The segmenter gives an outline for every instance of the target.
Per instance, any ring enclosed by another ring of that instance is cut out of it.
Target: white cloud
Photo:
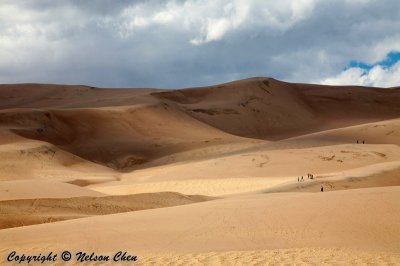
[[[395,87],[400,86],[400,61],[390,67],[384,68],[378,64],[369,70],[364,69],[357,67],[353,67],[348,69],[333,77],[327,78],[321,81],[320,84],[333,85],[357,85],[361,86],[384,87]]]
[[[193,44],[198,45],[210,42],[219,40],[228,32],[234,30],[239,27],[246,19],[248,12],[249,6],[239,1],[235,3],[230,3],[224,6],[224,10],[222,16],[215,18],[206,18],[206,24],[203,24],[201,19],[199,24],[201,31],[200,36],[199,36],[189,41]]]
[[[282,0],[278,2],[271,0],[236,0],[232,1],[222,0],[205,1],[191,0],[181,2],[171,1],[166,4],[156,9],[148,8],[152,5],[145,3],[129,7],[124,10],[121,17],[117,21],[126,27],[122,27],[125,35],[130,32],[131,33],[138,29],[159,25],[173,25],[177,27],[184,27],[185,30],[195,35],[189,42],[195,45],[200,45],[215,41],[221,40],[225,35],[236,30],[244,28],[250,28],[254,26],[264,26],[268,28],[284,30],[289,28],[296,23],[307,18],[312,12],[317,0]]]
[[[254,27],[263,27],[271,29],[284,30],[288,29],[296,23],[307,18],[311,13],[315,4],[315,0],[291,0],[271,1],[248,0],[246,1],[240,0],[234,1],[213,1],[214,5],[209,7],[210,9],[199,15],[206,18],[206,22],[202,19],[198,19],[196,27],[202,29],[198,36],[190,41],[191,43],[198,45],[220,40],[227,34],[236,30]],[[212,10],[217,9],[222,6],[222,11],[212,14]],[[196,9],[196,6],[191,7]]]
[[[316,3],[316,1],[314,0],[299,0],[295,1],[291,1],[290,5],[292,12],[292,23],[295,22],[305,19],[310,15],[313,10]]]
[[[368,63],[372,63],[378,61],[386,56],[388,52],[393,51],[400,51],[400,35],[399,33],[387,36],[382,39],[377,41],[376,44],[370,47],[370,51],[369,55],[366,55],[369,60],[365,61]],[[399,22],[398,27],[400,27],[400,23]]]

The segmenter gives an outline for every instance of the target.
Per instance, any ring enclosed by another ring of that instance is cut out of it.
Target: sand
[[[0,210],[0,229],[44,223],[102,215],[142,210],[180,205],[215,199],[210,197],[191,195],[186,195],[169,192],[163,192],[155,194],[139,194],[123,196],[85,197],[59,198],[45,198],[25,199],[1,201]]]
[[[4,181],[0,182],[0,200],[32,199],[41,198],[67,198],[71,197],[94,196],[104,196],[104,194],[88,189],[57,181],[46,180],[36,179],[31,180]]]
[[[252,265],[256,266],[269,265],[347,265],[396,265],[400,259],[400,255],[387,253],[367,252],[361,252],[339,249],[307,248],[309,249],[300,248],[298,249],[286,249],[268,250],[246,251],[217,252],[205,253],[197,253],[173,256],[157,257],[146,257],[139,261],[136,265],[219,265],[223,266],[236,265]]]
[[[116,250],[129,248],[136,255],[144,258],[157,256],[166,257],[176,254],[209,253],[216,252],[218,256],[224,256],[220,252],[236,251],[317,248],[337,249],[354,250],[361,252],[370,252],[398,254],[400,230],[398,226],[400,212],[399,187],[385,187],[336,191],[327,193],[286,193],[282,195],[269,194],[244,196],[174,207],[93,217],[46,224],[1,230],[0,235],[4,251],[15,248],[21,251],[38,252],[47,246],[56,251],[67,250],[95,250],[100,253],[110,253]],[[84,232],[79,228],[85,228]]]
[[[252,78],[208,87],[173,90],[143,89],[103,89],[91,87],[43,84],[0,84],[0,265],[13,249],[29,254],[82,250],[110,255],[121,249],[138,256],[137,265],[299,265],[400,264],[400,89],[325,86],[286,83],[270,78]],[[314,179],[307,179],[307,173],[314,174]],[[303,175],[304,182],[296,181]]]

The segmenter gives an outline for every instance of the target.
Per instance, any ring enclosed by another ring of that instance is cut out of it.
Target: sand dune
[[[44,198],[67,198],[71,197],[92,196],[103,196],[104,194],[95,191],[64,183],[56,181],[37,179],[33,179],[29,180],[7,181],[0,181],[0,201],[5,200],[27,199]]]
[[[278,264],[398,264],[400,260],[400,199],[400,89],[325,86],[288,83],[269,78],[252,78],[208,87],[171,90],[145,89],[103,89],[79,85],[23,84],[0,85],[0,228],[7,228],[0,231],[0,263],[12,249],[32,253],[63,250],[112,253],[119,249],[131,252],[139,257],[138,265],[255,265]],[[297,182],[297,176],[305,176],[305,182]],[[314,174],[315,179],[307,180],[307,173]],[[225,197],[210,201],[210,196]],[[319,192],[321,185],[326,189],[324,193]]]
[[[396,119],[392,120],[387,120],[378,122],[370,123],[347,127],[328,130],[288,139],[283,142],[289,145],[315,146],[318,145],[332,145],[344,143],[357,143],[362,144],[363,140],[367,144],[393,144],[400,145],[400,119]]]
[[[108,182],[107,184],[97,184],[88,186],[91,190],[110,195],[125,195],[141,193],[152,193],[166,191],[172,191],[180,193],[184,192],[191,194],[202,194],[210,196],[227,196],[233,194],[237,194],[256,191],[289,183],[293,183],[293,177],[265,178],[250,178],[234,178],[192,179],[178,180],[146,182],[124,181],[116,183],[112,182]]]
[[[254,78],[210,87],[152,93],[157,97],[177,103],[188,113],[193,117],[230,133],[241,136],[264,139],[283,139],[289,137],[328,129],[353,125],[399,117],[400,113],[400,90],[384,90],[356,87],[343,87],[323,86],[304,84],[293,84],[265,78]],[[373,114],[369,111],[374,108]]]
[[[11,180],[26,179],[43,178],[52,180],[67,181],[81,178],[82,176],[86,179],[90,180],[94,179],[99,180],[115,180],[117,173],[106,167],[88,161],[48,143],[39,141],[24,140],[16,142],[0,145],[0,180]]]
[[[165,256],[173,254],[284,249],[317,247],[324,248],[339,248],[381,252],[399,252],[400,229],[398,225],[400,212],[399,187],[386,187],[339,191],[327,193],[291,193],[276,195],[252,195],[181,206],[87,218],[54,223],[1,230],[0,235],[2,242],[2,254],[17,246],[20,251],[28,249],[32,252],[51,246],[53,250],[96,250],[96,252],[112,252],[119,249],[130,250],[140,257]],[[85,228],[84,232],[78,228]]]
[[[264,191],[268,193],[285,192],[319,192],[322,185],[325,192],[338,190],[353,189],[377,187],[394,186],[400,186],[400,161],[396,161],[389,163],[384,163],[353,169],[341,172],[317,176],[312,180],[305,177],[305,181],[301,182],[293,182],[275,186]]]
[[[219,252],[199,253],[195,253],[180,255],[170,255],[155,257],[149,257],[147,256],[139,258],[137,265],[204,265],[219,265],[223,266],[238,265],[252,265],[256,266],[263,265],[347,265],[396,265],[400,259],[400,255],[382,252],[363,252],[351,250],[341,249],[313,248],[299,248],[297,249],[287,249],[265,250]]]
[[[385,144],[373,145],[367,144],[363,145],[349,144],[340,145],[293,149],[262,149],[258,148],[210,159],[192,161],[184,163],[174,163],[163,166],[155,167],[121,175],[119,181],[113,181],[105,183],[90,185],[89,188],[106,194],[117,195],[152,192],[171,191],[183,193],[208,195],[213,196],[220,196],[268,189],[278,185],[297,185],[297,176],[307,177],[307,173],[312,173],[319,177],[329,176],[344,171],[381,163],[400,162],[400,146]]]
[[[156,158],[182,151],[213,145],[240,142],[251,142],[249,140],[234,136],[223,132],[191,118],[187,115],[167,105],[158,104],[148,106],[87,109],[75,109],[46,111],[29,109],[6,111],[0,113],[0,119],[4,125],[8,126],[12,132],[25,138],[49,142],[61,149],[93,162],[102,164],[115,169],[126,171],[142,165]]]
[[[6,84],[0,85],[1,96],[0,101],[0,109],[27,108],[74,108],[97,107],[131,105],[139,102],[143,104],[154,102],[147,95],[152,92],[156,92],[161,90],[145,88],[147,89],[101,89],[93,87],[80,85],[67,85],[45,84]]]
[[[52,222],[73,219],[82,218],[92,216],[135,211],[194,203],[214,199],[212,198],[198,195],[190,196],[176,193],[166,192],[161,193],[149,194],[141,194],[125,196],[84,197],[65,198],[61,199],[41,198],[0,201],[0,229]]]
[[[82,86],[65,86],[32,84],[10,85],[1,85],[0,90],[3,97],[0,103],[3,109],[0,115],[0,122],[3,127],[22,137],[45,141],[85,159],[122,171],[127,171],[147,167],[145,164],[162,157],[176,153],[223,143],[249,142],[248,138],[267,139],[281,139],[331,128],[342,127],[400,117],[400,95],[399,90],[384,90],[352,87],[344,88],[285,83],[273,79],[255,78],[210,87],[168,91],[133,89],[99,89]],[[371,114],[370,109],[376,110]]]

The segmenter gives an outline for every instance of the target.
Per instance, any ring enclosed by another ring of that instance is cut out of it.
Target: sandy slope
[[[13,248],[35,252],[50,246],[56,251],[67,249],[72,250],[84,250],[100,252],[112,252],[119,249],[128,249],[140,257],[154,256],[161,257],[173,254],[281,249],[321,247],[330,249],[337,248],[364,250],[379,252],[399,252],[400,230],[398,223],[400,216],[400,187],[386,187],[308,194],[299,193],[253,195],[212,201],[198,204],[81,219],[56,223],[1,230],[2,254]],[[85,228],[84,232],[78,228]]]
[[[41,198],[67,198],[71,197],[92,196],[102,196],[105,194],[88,189],[57,181],[38,179],[31,179],[27,180],[5,181],[0,181],[0,200],[30,199]]]
[[[152,105],[146,105],[138,104],[127,107],[73,109],[51,110],[19,109],[0,112],[0,121],[14,133],[25,138],[34,139],[51,143],[61,149],[93,162],[98,163],[123,171],[127,171],[144,164],[154,159],[181,151],[221,144],[227,144],[241,142],[251,142],[252,140],[240,138],[226,133],[193,119],[189,116],[173,107],[159,103]]]
[[[284,192],[319,192],[322,186],[325,192],[340,190],[365,188],[378,187],[400,186],[400,161],[394,161],[396,162],[382,163],[373,165],[344,171],[335,173],[331,173],[326,175],[316,176],[312,179],[305,178],[304,182],[296,182],[281,184],[262,191],[267,193]]]
[[[345,87],[323,86],[304,84],[293,84],[265,78],[254,78],[203,88],[198,88],[174,91],[152,93],[158,97],[176,103],[193,117],[230,133],[241,136],[266,139],[283,139],[289,137],[333,128],[342,127],[399,117],[400,113],[400,89],[386,90],[356,87]],[[372,108],[375,112],[370,112]]]
[[[213,199],[214,198],[196,195],[186,195],[168,192],[161,193],[128,195],[124,196],[84,197],[78,197],[58,199],[44,198],[26,199],[1,201],[0,206],[0,229],[44,223],[81,218],[98,215],[102,215],[142,210],[194,203]]]
[[[395,144],[400,145],[400,119],[394,119],[392,120],[388,120],[341,128],[323,131],[302,136],[292,138],[282,141],[288,145],[307,145],[311,146],[320,145],[332,145],[344,143],[357,143],[357,139],[360,145],[364,140],[366,144]]]
[[[0,108],[0,123],[1,127],[23,137],[45,141],[85,159],[123,171],[129,171],[139,168],[145,168],[154,160],[180,152],[223,144],[250,142],[249,138],[276,140],[320,131],[325,129],[342,127],[400,117],[400,89],[389,90],[349,87],[345,88],[285,83],[272,79],[254,78],[210,87],[168,91],[133,89],[99,89],[82,86],[66,86],[31,84],[11,85],[0,85]]]
[[[96,107],[131,105],[138,102],[144,104],[152,102],[150,98],[145,96],[150,93],[160,91],[156,89],[119,89],[115,88],[111,89],[101,89],[89,86],[75,85],[38,84],[4,84],[0,85],[1,98],[0,99],[0,109],[27,108],[73,108]]]
[[[206,265],[219,265],[223,266],[238,265],[250,265],[254,266],[271,265],[396,265],[400,259],[400,255],[382,252],[361,252],[352,250],[340,249],[314,248],[300,248],[296,249],[255,250],[251,251],[239,251],[221,252],[195,253],[180,255],[170,255],[159,257],[140,257],[137,265],[191,265],[195,266]]]
[[[89,180],[107,180],[105,181],[115,180],[117,173],[109,168],[87,161],[77,156],[58,148],[58,147],[45,142],[28,140],[23,140],[15,142],[0,145],[0,180],[11,180],[26,179],[43,178],[62,181],[69,181],[83,177]]]
[[[325,146],[296,149],[259,149],[236,153],[232,155],[215,158],[179,163],[136,171],[128,174],[121,175],[120,181],[91,185],[90,188],[103,193],[115,195],[136,193],[170,191],[185,193],[218,196],[264,189],[283,184],[297,184],[297,176],[307,177],[307,173],[312,173],[319,177],[333,174],[359,167],[363,167],[379,163],[394,162],[400,161],[400,146],[387,144],[371,145],[342,144],[344,145]]]

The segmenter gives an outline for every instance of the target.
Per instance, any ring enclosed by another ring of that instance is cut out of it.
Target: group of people
[[[303,182],[304,181],[304,177],[302,176],[298,176],[298,182]],[[314,179],[314,175],[309,173],[307,175],[308,180],[309,179]]]
[[[304,177],[302,176],[298,176],[297,180],[298,182],[302,182],[304,181]],[[307,175],[308,180],[309,179],[314,179],[314,175],[309,173]],[[322,185],[320,191],[323,192],[324,190],[323,186]]]
[[[359,144],[359,140],[357,140],[357,144]],[[363,140],[362,143],[363,144],[366,142]],[[361,141],[360,142],[361,144]]]

